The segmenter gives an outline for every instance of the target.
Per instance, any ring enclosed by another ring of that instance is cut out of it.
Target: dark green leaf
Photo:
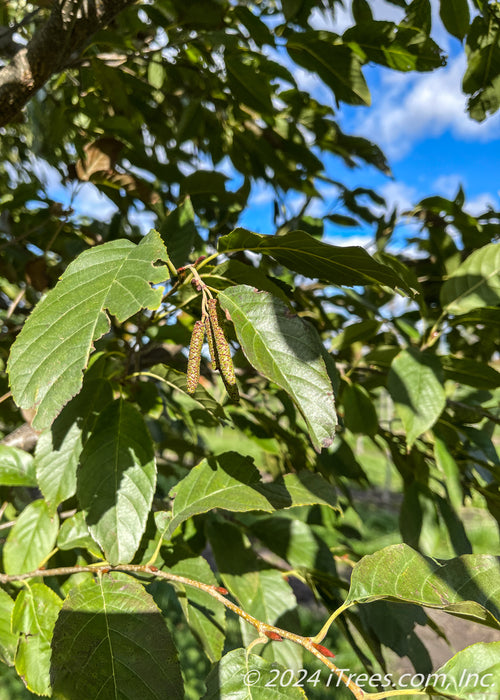
[[[379,427],[377,414],[373,403],[367,391],[361,386],[357,384],[347,384],[344,389],[342,396],[342,401],[344,408],[344,422],[346,427],[354,433],[366,434],[371,436],[375,435]]]
[[[376,262],[363,248],[356,246],[333,246],[318,240],[303,231],[293,231],[281,236],[273,236],[254,233],[240,228],[219,239],[219,251],[228,254],[232,252],[248,250],[269,255],[290,269],[307,277],[323,279],[337,285],[383,284],[393,288],[407,289],[407,284],[388,267]]]
[[[346,45],[339,43],[337,35],[329,32],[309,30],[305,32],[297,33],[291,32],[287,37],[286,48],[293,61],[307,70],[315,72],[332,91],[338,102],[342,101],[354,105],[367,105],[371,103],[370,93],[361,69],[362,62],[358,55]]]
[[[175,267],[178,268],[189,262],[189,256],[194,245],[198,235],[194,219],[194,210],[189,197],[186,197],[185,200],[164,219],[159,228],[159,233],[166,247],[169,256]]]
[[[470,17],[469,6],[467,0],[440,0],[440,16],[448,32],[459,39],[462,40],[469,30]]]
[[[51,512],[55,512],[60,503],[76,493],[76,476],[79,459],[87,433],[92,427],[98,414],[113,398],[111,385],[107,380],[95,379],[84,383],[82,391],[66,405],[51,427],[40,436],[35,450],[35,461],[38,484]]]
[[[180,700],[184,697],[183,684],[175,648],[159,609],[141,584],[128,576],[113,575],[103,577],[72,590],[66,599],[55,626],[52,644],[51,679],[56,694],[74,700],[87,700],[91,698],[140,698],[144,700],[156,700],[167,697]]]
[[[459,358],[451,356],[444,356],[440,358],[444,373],[445,379],[449,379],[463,384],[481,389],[493,389],[500,386],[500,373],[492,367],[484,363],[466,358]]]

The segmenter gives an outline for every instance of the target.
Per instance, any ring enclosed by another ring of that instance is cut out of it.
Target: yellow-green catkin
[[[201,352],[204,340],[205,332],[205,327],[203,322],[199,320],[194,324],[190,345],[187,372],[187,390],[189,394],[194,394],[199,382],[200,374],[200,370]]]
[[[204,320],[205,330],[211,358],[213,370],[219,370],[219,364],[216,349],[214,345],[214,339],[210,322],[209,317],[205,315]]]
[[[220,325],[217,310],[217,299],[210,298],[207,304],[208,308],[210,325],[212,332],[219,368],[226,390],[233,401],[239,401],[239,396],[229,344]]]

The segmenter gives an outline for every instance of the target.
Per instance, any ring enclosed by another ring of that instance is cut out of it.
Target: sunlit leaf
[[[455,271],[444,283],[441,290],[441,303],[446,312],[453,315],[464,314],[478,308],[495,306],[500,304],[500,244],[492,243],[473,252]]]
[[[12,628],[15,633],[20,635],[19,645],[16,653],[15,662],[16,671],[22,676],[29,690],[40,695],[51,695],[50,678],[49,679],[51,650],[50,645],[54,626],[63,602],[56,593],[47,586],[41,583],[29,583],[17,596],[11,619]]]
[[[36,570],[53,549],[56,541],[59,525],[59,520],[57,514],[51,515],[44,500],[38,499],[29,504],[20,514],[9,533],[3,549],[3,559],[5,572],[9,574],[18,574]]]
[[[19,406],[26,408],[36,407],[37,412],[32,425],[39,429],[49,425],[62,408],[80,389],[82,381],[82,371],[85,367],[94,342],[108,330],[109,322],[105,309],[122,322],[142,308],[158,308],[162,295],[162,288],[152,289],[150,283],[159,283],[169,277],[166,268],[152,266],[159,259],[165,260],[166,252],[159,235],[153,230],[137,246],[125,239],[109,242],[86,251],[70,264],[58,283],[35,308],[12,347],[9,362],[10,380],[14,399]]]
[[[323,357],[324,349],[315,329],[290,311],[282,301],[265,292],[260,293],[246,285],[239,285],[219,293],[220,304],[231,316],[239,342],[248,360],[258,371],[289,393],[305,419],[313,446],[318,451],[332,443],[337,422],[333,389]]]
[[[3,445],[0,444],[0,484],[4,486],[24,486],[33,487],[37,485],[35,464],[34,464],[32,455],[25,451],[13,446]]]
[[[173,515],[168,531],[170,536],[180,524],[192,516],[217,508],[235,512],[242,512],[254,510],[269,512],[298,505],[321,504],[336,508],[336,496],[335,489],[319,475],[304,471],[294,474],[289,474],[271,483],[263,483],[252,459],[240,455],[234,452],[228,452],[204,460],[190,471],[188,475],[173,487],[171,494],[174,498]]]
[[[413,603],[437,609],[500,629],[500,589],[498,585],[500,573],[500,558],[488,555],[466,555],[446,561],[438,561],[422,555],[405,544],[398,544],[383,549],[360,560],[353,569],[347,602],[367,603],[382,598]]]
[[[156,469],[153,445],[142,416],[135,407],[123,400],[118,400],[108,405],[99,416],[91,436],[87,442],[81,455],[78,475],[77,494],[91,534],[104,551],[107,560],[114,564],[130,562],[136,552],[145,529],[156,485]]]
[[[246,649],[237,649],[226,654],[210,673],[207,679],[207,691],[203,700],[281,700],[285,697],[291,700],[304,700],[307,696],[302,688],[294,685],[297,681],[292,672],[263,659],[256,654],[247,654]],[[290,676],[290,684],[285,688],[281,687],[279,681],[275,685],[271,682],[276,674],[275,669],[279,672],[278,678]]]
[[[442,369],[438,357],[410,348],[400,352],[392,362],[388,378],[388,389],[395,404],[396,411],[402,422],[405,430],[408,447],[412,446],[416,439],[433,425],[439,417],[445,406],[445,395],[443,385]]]

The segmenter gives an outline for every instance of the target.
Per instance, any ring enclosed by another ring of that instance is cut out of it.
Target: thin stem
[[[353,603],[348,602],[344,602],[339,608],[334,611],[323,626],[319,633],[312,639],[316,643],[320,643],[326,636],[328,632],[330,627],[334,621],[340,614],[353,605]]]
[[[168,257],[166,258],[165,262],[171,274],[171,275],[174,279],[178,277],[178,273],[177,270],[169,258]]]

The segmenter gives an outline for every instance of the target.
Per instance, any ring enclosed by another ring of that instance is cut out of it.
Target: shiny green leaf
[[[407,289],[406,283],[387,266],[377,262],[360,246],[333,246],[317,239],[302,231],[292,231],[282,236],[275,236],[259,234],[239,228],[219,239],[218,246],[219,252],[228,253],[248,250],[271,256],[281,264],[298,273],[311,278],[322,279],[337,285],[345,285],[349,286],[369,284],[380,284],[395,288]]]
[[[49,587],[41,583],[29,583],[17,596],[12,614],[11,622],[13,631],[20,635],[19,645],[16,652],[15,663],[16,670],[23,678],[29,690],[39,695],[51,695],[50,679],[49,675],[51,652],[50,644],[55,623],[63,602]]]
[[[0,444],[0,485],[7,486],[24,486],[33,487],[37,485],[35,466],[32,455],[21,449],[11,446]]]
[[[382,598],[413,603],[442,610],[453,615],[470,619],[500,630],[500,558],[488,555],[466,555],[446,561],[439,561],[422,555],[404,543],[384,548],[372,555],[363,557],[353,569],[347,603],[368,603]]]
[[[324,348],[315,329],[290,311],[282,301],[265,292],[258,292],[247,285],[238,285],[218,294],[220,304],[231,316],[240,345],[249,362],[262,374],[282,388],[289,394],[304,417],[313,446],[318,452],[332,443],[337,422],[333,389],[323,357]]]
[[[40,499],[32,502],[22,511],[9,533],[3,551],[3,559],[5,572],[9,574],[18,574],[32,571],[39,567],[53,549],[55,544],[59,527],[59,520],[57,514],[51,515],[44,500]]]

